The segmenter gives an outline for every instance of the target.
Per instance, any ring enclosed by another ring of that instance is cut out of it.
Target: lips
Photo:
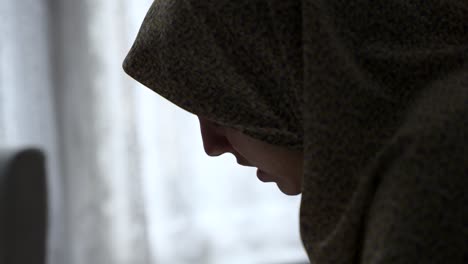
[[[265,182],[273,182],[274,180],[272,176],[263,171],[259,169],[257,171],[257,177],[260,181]]]
[[[253,165],[246,163],[241,162],[237,162],[239,165],[244,166],[251,167],[255,167]]]
[[[244,166],[253,167],[253,165],[251,164],[246,160],[236,155],[236,157],[235,155],[238,164]]]

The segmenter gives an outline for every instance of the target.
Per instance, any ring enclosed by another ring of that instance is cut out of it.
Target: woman
[[[258,177],[264,181],[274,181],[284,193],[293,195],[302,192],[301,211],[301,237],[312,263],[468,263],[468,196],[465,191],[468,182],[468,1],[394,1],[338,0],[320,1],[238,0],[234,1],[156,0],[148,12],[139,34],[124,63],[124,70],[134,78],[180,107],[199,116],[205,151],[213,157],[229,151],[235,155],[239,164],[258,167]]]

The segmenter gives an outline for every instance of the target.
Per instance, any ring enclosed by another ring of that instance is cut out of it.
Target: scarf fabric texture
[[[124,70],[135,79],[185,110],[269,143],[304,152],[304,170],[300,219],[302,241],[312,263],[468,263],[468,196],[465,191],[468,186],[468,2],[461,0],[398,1],[342,0],[315,1],[243,0],[230,1],[176,0],[156,0],[150,8],[137,37],[124,62]]]

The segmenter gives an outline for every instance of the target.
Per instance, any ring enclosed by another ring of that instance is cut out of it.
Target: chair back
[[[37,149],[5,150],[0,149],[0,264],[44,264],[46,259],[47,231],[47,190],[45,162],[45,158],[42,152]]]

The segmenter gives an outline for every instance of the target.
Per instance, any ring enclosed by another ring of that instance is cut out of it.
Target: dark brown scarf
[[[390,188],[382,182],[398,157],[396,153],[412,144],[428,144],[405,139],[401,134],[419,105],[431,103],[420,96],[438,81],[447,80],[454,88],[439,104],[464,106],[464,79],[460,79],[466,72],[468,41],[468,2],[463,0],[445,1],[400,1],[340,0],[318,1],[241,0],[231,1],[175,0],[156,0],[147,14],[137,38],[124,63],[124,69],[129,75],[172,102],[186,110],[270,143],[304,151],[304,173],[301,209],[301,236],[310,258],[316,263],[411,263],[421,252],[410,252],[410,246],[397,246],[387,233],[392,228],[403,231],[405,226],[392,225],[399,214],[380,204],[379,193]],[[375,216],[390,214],[388,225],[372,224]],[[426,223],[429,229],[437,225],[437,220],[428,219]],[[458,253],[467,244],[453,244]],[[437,212],[443,209],[432,204],[427,207]],[[390,195],[382,201],[400,201]],[[435,170],[443,174],[441,166],[435,165]],[[461,122],[461,128],[466,129],[468,124]],[[429,160],[418,154],[423,163]],[[427,237],[416,235],[416,241]],[[394,204],[404,209],[406,204]],[[423,202],[419,196],[413,199]]]

